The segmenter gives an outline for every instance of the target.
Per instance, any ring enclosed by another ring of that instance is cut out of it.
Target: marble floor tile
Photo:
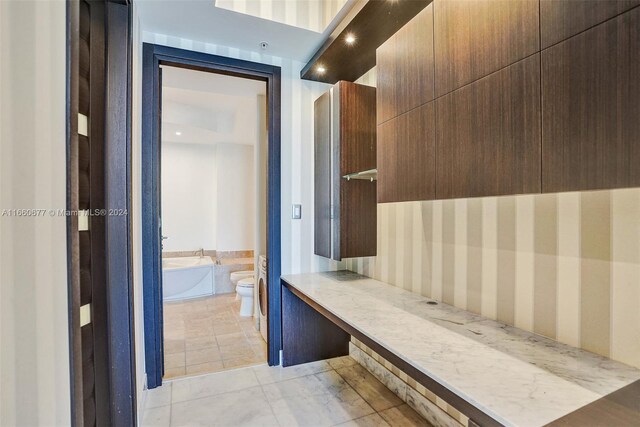
[[[145,410],[141,425],[144,427],[169,427],[170,425],[171,412],[172,406],[162,406],[160,407],[148,408]]]
[[[284,381],[325,371],[330,370],[331,366],[325,361],[320,361],[284,368],[279,366],[275,367],[270,367],[266,364],[254,367],[252,367],[260,383],[264,385],[282,381]]]
[[[375,413],[370,415],[343,423],[336,425],[342,427],[392,427],[390,426],[396,427],[396,425],[391,425],[381,417],[378,413]]]
[[[432,424],[429,423],[410,407],[406,404],[405,404],[382,411],[378,414],[390,425],[396,427],[411,427],[415,426],[432,427]]]
[[[340,369],[341,368],[352,366],[357,364],[358,362],[350,356],[340,356],[342,357],[337,357],[332,359],[328,359],[327,361],[332,368],[336,370]]]
[[[401,405],[404,402],[358,363],[352,366],[336,369],[336,372],[368,402],[376,411],[380,411]]]
[[[380,389],[380,383],[370,386],[371,378],[345,358],[310,363],[288,368],[261,366],[246,367],[210,374],[168,381],[160,388],[147,391],[147,400],[142,426],[198,426],[202,425],[232,427],[277,426],[284,427],[305,426],[392,427],[432,426],[405,402],[387,409],[377,411],[367,400],[377,407],[381,408],[372,397],[375,391],[386,397],[389,390]],[[342,375],[332,368],[331,364],[337,366]]]
[[[237,369],[189,378],[178,379],[173,382],[172,388],[172,401],[173,403],[221,394],[226,392],[235,391],[260,385],[259,384],[253,369]]]
[[[171,404],[172,382],[164,382],[162,386],[152,389],[146,391],[145,408],[152,408],[169,405]]]
[[[182,402],[172,405],[171,416],[171,426],[265,426],[280,426],[260,386],[243,390],[225,393],[216,396]]]

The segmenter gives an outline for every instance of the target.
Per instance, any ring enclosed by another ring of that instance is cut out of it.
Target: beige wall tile
[[[422,229],[423,234],[422,243],[422,260],[420,276],[421,278],[421,294],[424,296],[432,296],[432,283],[433,239],[433,204],[429,202],[422,202],[421,205]]]
[[[433,268],[432,275],[432,298],[437,300],[442,301],[442,274],[442,262],[443,254],[442,231],[443,209],[443,205],[442,201],[433,201],[433,214],[432,233],[433,241],[432,264]]]
[[[516,197],[516,246],[517,250],[516,259],[515,313],[515,326],[529,331],[533,330],[534,269],[534,206],[535,196],[531,195],[525,195]]]
[[[456,199],[455,202],[455,227],[454,232],[455,236],[454,257],[454,306],[464,309],[467,309],[467,269],[468,265],[467,238],[467,199]]]
[[[482,261],[483,257],[482,218],[482,199],[469,199],[467,207],[467,243],[468,247],[467,260],[467,309],[472,312],[480,314],[481,310],[482,286]]]
[[[589,259],[583,258],[581,264],[581,296],[580,300],[581,320],[581,346],[585,349],[606,356],[610,354],[611,291],[611,266],[610,262],[597,259]]]
[[[612,295],[611,314],[611,357],[615,359],[631,365],[640,368],[640,264],[613,262],[612,267],[612,286],[611,291]]]
[[[412,234],[410,237],[411,246],[410,251],[406,256],[412,258],[411,269],[411,291],[417,294],[422,294],[422,283],[424,280],[422,273],[423,266],[424,234],[423,228],[421,203],[417,202],[410,203],[411,208]]]
[[[482,299],[481,304],[482,310],[481,314],[492,319],[497,319],[497,197],[483,198],[482,227],[483,225],[483,248],[484,248],[482,264]]]
[[[442,232],[443,249],[442,258],[442,280],[443,292],[442,301],[448,304],[454,305],[455,269],[455,201],[446,199],[443,203]]]
[[[497,261],[497,319],[508,324],[514,324],[515,318],[515,302],[516,258],[515,254],[516,244],[516,203],[514,197],[499,197],[497,200],[497,242],[498,246]]]
[[[557,194],[537,196],[534,203],[535,220],[534,231],[534,247],[535,251],[534,268],[534,332],[552,338],[556,338],[557,287]]]
[[[557,274],[557,327],[556,340],[574,346],[580,346],[580,283],[581,271],[580,266],[581,216],[580,211],[581,193],[574,192],[561,194],[557,198],[558,220],[558,251]]]

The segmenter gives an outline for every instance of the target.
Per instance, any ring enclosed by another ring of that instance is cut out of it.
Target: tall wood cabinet
[[[523,0],[486,0],[464,1],[434,0],[430,5],[377,50],[378,104],[378,202],[389,202],[601,189],[640,186],[640,101],[640,0],[591,1]]]
[[[314,104],[314,142],[315,164],[314,195],[315,199],[314,244],[315,254],[337,260],[353,257],[372,256],[376,254],[376,222],[377,216],[375,175],[368,172],[376,169],[376,88],[344,81],[340,81],[329,91],[317,99]]]

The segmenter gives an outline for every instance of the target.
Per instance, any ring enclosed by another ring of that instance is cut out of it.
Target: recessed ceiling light
[[[326,68],[322,66],[318,66],[317,68],[317,72],[321,74],[325,73],[326,72]]]
[[[346,43],[351,44],[353,44],[355,41],[356,40],[354,35],[352,34],[347,34],[345,38]]]
[[[177,131],[176,130],[175,135],[180,136],[183,134],[181,133],[183,132]]]

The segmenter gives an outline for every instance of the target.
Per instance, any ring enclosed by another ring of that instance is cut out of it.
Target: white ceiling
[[[217,74],[171,67],[163,67],[162,78],[162,142],[205,144],[216,144],[220,143],[254,145],[258,139],[259,126],[259,102],[264,102],[266,91],[266,83],[261,81],[245,79]]]
[[[251,51],[307,62],[342,18],[354,4],[354,0],[350,0],[344,5],[322,33],[257,17],[250,14],[236,12],[215,6],[214,0],[136,0],[143,31],[151,32]],[[249,4],[259,3],[258,9],[268,4],[275,9],[278,3],[297,2],[302,7],[306,0],[243,0]],[[269,43],[267,50],[260,49],[260,43],[264,41]]]

